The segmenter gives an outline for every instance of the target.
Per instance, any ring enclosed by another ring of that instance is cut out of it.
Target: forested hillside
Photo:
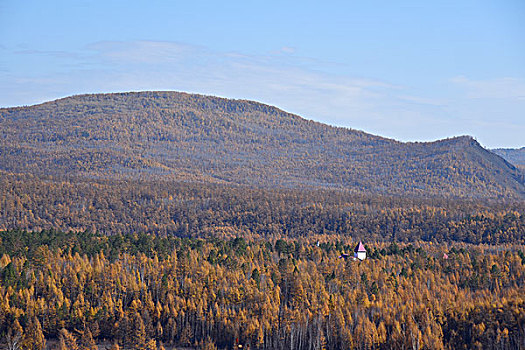
[[[479,197],[524,198],[524,174],[498,156],[484,149],[471,137],[461,137],[429,143],[403,143],[350,129],[333,127],[304,119],[261,103],[171,92],[143,92],[139,93],[105,94],[76,96],[29,107],[0,109],[0,169],[8,172],[58,176],[71,175],[93,178],[146,179],[150,178],[252,185],[269,188],[282,187],[314,187],[351,189],[371,193]]]
[[[118,233],[150,233],[162,236],[203,237],[250,237],[269,238],[279,236],[304,237],[320,234],[339,234],[367,240],[415,242],[421,240],[439,242],[452,241],[495,244],[504,243],[525,243],[525,203],[521,201],[506,201],[436,198],[416,198],[355,193],[341,190],[268,189],[226,185],[164,181],[106,180],[83,182],[24,175],[4,175],[0,179],[0,229],[22,228],[30,230],[53,229],[101,232],[111,235]]]

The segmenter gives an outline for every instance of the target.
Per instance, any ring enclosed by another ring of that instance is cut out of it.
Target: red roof
[[[356,247],[354,251],[355,252],[366,252],[366,250],[364,246],[361,241],[360,241],[358,245]]]

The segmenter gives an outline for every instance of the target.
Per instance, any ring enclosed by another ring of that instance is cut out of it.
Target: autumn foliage
[[[434,197],[383,196],[345,191],[308,188],[298,189],[267,189],[255,187],[184,182],[162,181],[71,179],[0,173],[0,229],[25,229],[33,231],[48,229],[101,232],[107,235],[141,233],[149,233],[162,236],[230,238],[240,236],[247,238],[288,236],[301,237],[323,234],[343,234],[358,239],[412,242],[421,240],[439,242],[456,241],[477,244],[525,243],[525,202],[509,200],[480,200]]]
[[[63,234],[51,231],[32,234],[20,231],[2,232],[0,268],[0,332],[7,343],[17,340],[20,347],[27,349],[42,349],[46,341],[56,341],[61,349],[90,349],[98,342],[106,341],[123,348],[148,349],[163,346],[194,346],[206,348],[230,348],[238,343],[260,349],[290,348],[297,349],[348,348],[365,349],[418,348],[422,349],[493,348],[514,349],[523,346],[525,319],[525,257],[522,246],[489,246],[457,245],[452,247],[420,242],[412,244],[380,243],[367,245],[370,258],[362,262],[338,258],[341,252],[351,252],[355,243],[342,236],[319,236],[314,239],[275,239],[271,240],[160,238],[147,235],[118,235],[120,244],[108,245],[111,237],[88,233]],[[13,236],[33,238],[33,244],[26,249],[14,250],[10,243]],[[75,240],[75,235],[83,235],[81,240]]]
[[[72,176],[84,178],[172,180],[238,184],[270,188],[280,187],[291,188],[307,187],[347,189],[371,194],[385,194],[481,198],[525,198],[525,174],[499,157],[485,149],[473,138],[465,136],[431,142],[400,142],[352,129],[334,127],[308,120],[261,103],[166,91],[86,95],[74,96],[34,106],[0,109],[0,171],[47,176]]]

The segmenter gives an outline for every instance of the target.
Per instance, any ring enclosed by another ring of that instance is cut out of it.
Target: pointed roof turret
[[[354,250],[354,252],[366,252],[366,250],[364,246],[361,241],[359,243]]]

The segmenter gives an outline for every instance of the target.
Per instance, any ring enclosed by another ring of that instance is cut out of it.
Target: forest
[[[194,347],[208,349],[239,347],[258,349],[340,349],[344,348],[367,349],[516,349],[525,347],[525,257],[523,245],[503,245],[493,246],[458,243],[450,245],[427,242],[404,243],[386,242],[365,242],[369,258],[363,261],[340,258],[341,253],[351,253],[357,242],[343,235],[321,235],[299,238],[247,239],[238,237],[229,239],[160,237],[148,234],[106,235],[88,232],[76,232],[7,230],[0,233],[0,334],[6,348],[37,349],[51,346],[58,349],[94,349],[97,344],[108,344],[110,348],[157,349],[176,347]]]
[[[74,349],[232,349],[525,349],[525,174],[521,166],[522,154],[513,150],[486,150],[472,137],[465,136],[431,142],[400,142],[355,130],[320,124],[257,102],[171,92],[144,92],[74,96],[34,106],[0,109],[0,347],[11,350]],[[369,256],[362,261],[352,259],[354,247],[362,240]]]
[[[341,234],[359,239],[363,237],[370,241],[416,242],[421,240],[431,242],[448,242],[453,241],[477,244],[499,244],[506,243],[525,244],[525,205],[524,201],[428,197],[382,196],[349,191],[318,189],[267,189],[254,187],[170,181],[106,180],[74,180],[26,175],[0,175],[0,229],[25,229],[29,230],[58,229],[65,231],[92,231],[111,235],[116,234],[149,233],[162,236],[231,238],[236,237],[308,237],[319,234]]]
[[[372,194],[513,199],[525,199],[525,173],[499,156],[485,149],[472,137],[464,136],[430,142],[402,142],[347,128],[335,127],[305,119],[274,107],[252,101],[236,100],[167,91],[74,96],[33,106],[0,109],[0,171],[49,176],[73,176],[91,179],[132,180],[171,180],[254,186],[268,188],[314,188],[354,190]]]

